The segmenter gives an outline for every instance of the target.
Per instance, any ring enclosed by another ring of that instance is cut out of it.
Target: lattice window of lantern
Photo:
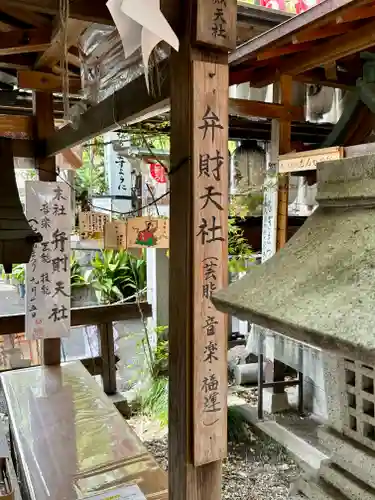
[[[375,394],[374,390],[375,384],[375,372],[374,368],[357,361],[352,361],[345,358],[344,365],[345,384],[344,405],[344,431],[346,435],[372,449],[375,450]]]

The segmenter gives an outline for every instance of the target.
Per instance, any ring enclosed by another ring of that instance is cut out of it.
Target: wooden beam
[[[306,43],[292,44],[294,43],[271,49],[260,52],[257,56],[257,61],[262,61],[278,57],[297,53],[310,50],[315,46],[312,42],[304,42]]]
[[[71,309],[71,326],[74,327],[101,324],[114,321],[121,321],[139,319],[140,310],[137,304],[124,303],[126,304],[91,306],[80,308],[75,308]],[[21,333],[25,331],[25,314],[17,314],[8,316],[0,316],[0,335]],[[141,303],[140,308],[144,317],[150,317],[152,314],[152,309],[150,305],[146,303]]]
[[[356,79],[355,75],[348,74],[344,72],[336,71],[336,79],[332,80],[328,79],[326,74],[324,68],[317,68],[308,71],[302,74],[294,76],[294,80],[304,83],[308,83],[319,84],[325,86],[339,88],[343,90],[347,90],[351,91],[355,90],[356,86]]]
[[[256,117],[297,121],[304,121],[304,110],[303,106],[292,106],[288,107],[277,103],[265,103],[267,102],[248,100],[245,99],[229,98],[229,113],[233,115],[238,114],[243,116]]]
[[[8,69],[20,71],[27,70],[32,67],[34,63],[34,59],[31,54],[18,54],[10,57],[5,57],[0,59],[0,69]]]
[[[53,102],[53,97],[52,93],[43,92],[34,92],[34,108],[36,123],[36,136],[37,140],[42,141],[48,138],[54,131]],[[61,358],[61,343],[60,338],[42,339],[42,364],[47,365],[56,365],[60,364]],[[56,172],[55,157],[43,159],[38,151],[38,172],[40,181],[56,181]]]
[[[313,41],[343,34],[348,32],[348,26],[330,25],[323,28],[309,29],[304,30],[292,36],[292,43],[297,44]],[[352,29],[355,27],[353,25]]]
[[[286,40],[289,40],[304,28],[309,26],[313,29],[320,27],[330,19],[334,19],[350,5],[358,5],[358,0],[326,0],[312,8],[288,20],[277,27],[244,44],[231,54],[229,60],[231,64],[237,65],[243,63],[247,59],[254,56],[260,49],[269,48],[276,45],[280,45],[284,44]]]
[[[20,30],[15,30],[5,33],[0,33],[0,56],[6,56],[10,55],[34,52],[41,52],[49,46],[50,43],[51,29],[38,29],[24,30],[18,29]]]
[[[375,17],[375,5],[365,5],[367,6],[355,7],[341,14],[336,17],[336,24],[351,22],[370,18]]]
[[[83,163],[81,158],[71,149],[66,149],[61,152],[61,153],[66,161],[75,169],[81,168]]]
[[[289,182],[288,174],[279,174],[278,200],[277,221],[277,250],[280,250],[285,244],[287,240],[288,220],[288,204]],[[285,154],[291,151],[291,120],[280,120],[279,131],[279,150],[280,154]],[[287,76],[282,76],[280,80],[281,104],[286,106],[290,106],[292,102],[292,94],[293,82],[291,77]]]
[[[70,1],[69,12],[70,17],[74,19],[78,19],[94,23],[105,24],[113,24],[113,22],[109,12],[104,2],[87,2],[87,0]],[[54,16],[59,16],[59,0],[2,0],[1,7],[6,6],[16,7],[25,11],[25,16],[29,12],[33,13],[48,14]]]
[[[38,14],[35,12],[26,10],[22,8],[21,4],[19,9],[17,6],[11,6],[7,5],[5,1],[1,1],[1,11],[14,18],[27,24],[37,28],[46,28],[50,27],[50,20],[45,16]]]
[[[287,75],[296,76],[325,65],[335,63],[335,61],[366,49],[375,44],[375,22],[371,21],[354,32],[350,31],[344,35],[329,39],[326,43],[321,43],[307,53],[303,53],[298,55],[291,55],[272,64],[270,63],[265,67],[244,69],[246,70],[231,75],[231,84],[238,83],[251,80],[252,85],[258,87],[262,87],[271,83],[277,80],[279,75]]]
[[[307,54],[303,54],[294,56],[285,63],[281,63],[278,69],[282,74],[296,75],[317,67],[333,63],[337,60],[366,49],[375,44],[375,22],[372,21],[363,26],[359,30],[351,31],[339,37],[334,38],[318,46]]]
[[[14,157],[27,158],[35,158],[36,155],[35,142],[31,140],[12,139],[12,143],[13,149],[13,153]]]
[[[131,121],[133,116],[140,113],[146,114],[148,109],[164,102],[166,98],[169,98],[169,70],[162,65],[158,70],[159,74],[162,75],[160,88],[156,96],[150,95],[147,90],[144,75],[139,76],[124,87],[105,99],[95,106],[91,108],[81,116],[78,129],[73,129],[69,124],[54,133],[46,142],[46,155],[50,156],[86,141],[102,133],[118,128],[120,125]]]
[[[58,29],[55,30],[47,50],[38,58],[35,64],[35,69],[52,68],[61,58],[62,47],[61,43],[62,39],[61,26],[59,23]],[[66,46],[68,50],[72,46],[77,45],[82,32],[90,25],[86,22],[74,19],[69,19],[66,28]]]
[[[0,137],[7,137],[25,139],[31,139],[33,136],[33,127],[34,121],[32,117],[12,115],[0,115]]]
[[[38,91],[55,92],[62,92],[62,77],[49,73],[34,71],[19,71],[17,76],[18,78],[18,87],[22,89],[26,89]],[[69,85],[69,91],[73,93],[78,93],[81,89],[81,82],[79,78],[74,79],[70,78]]]

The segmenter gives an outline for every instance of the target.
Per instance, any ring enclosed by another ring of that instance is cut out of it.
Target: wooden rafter
[[[47,28],[39,29],[21,30],[22,29],[13,30],[7,33],[0,33],[0,56],[6,56],[10,55],[34,52],[40,52],[46,49],[50,43],[51,30]]]
[[[361,2],[357,0],[326,0],[297,16],[294,17],[256,38],[245,43],[230,55],[230,61],[234,66],[242,63],[259,50],[270,46],[274,47],[282,45],[287,42],[292,41],[292,37],[300,32],[303,28],[316,29],[322,27],[330,19],[334,22],[339,15],[351,6],[357,7],[359,3],[364,4],[369,3],[369,0]]]
[[[70,10],[69,8],[70,17],[74,19],[80,19],[85,21],[106,24],[114,24],[104,1],[102,2],[92,2],[85,0],[76,0],[71,2],[70,3]],[[59,16],[59,0],[1,0],[1,6],[7,6],[16,7],[25,11],[26,12],[33,12],[41,14],[48,14],[54,16]]]
[[[32,54],[19,54],[0,58],[0,69],[8,69],[20,71],[25,70],[32,68],[34,61]]]
[[[336,60],[358,52],[362,51],[375,44],[375,22],[371,21],[364,26],[359,30],[351,31],[346,34],[336,38],[336,37],[326,42],[316,46],[315,49],[307,54],[301,54],[293,57],[284,63],[278,68],[280,72],[292,75],[296,75],[317,67],[335,62]]]
[[[268,103],[259,101],[229,98],[229,108],[230,114],[238,114],[244,116],[286,120],[295,121],[304,121],[304,110],[303,106],[284,106],[280,104],[272,103]]]
[[[38,28],[49,27],[50,25],[50,20],[46,17],[35,12],[26,10],[23,8],[23,2],[19,2],[19,5],[10,5],[4,0],[2,0],[0,10],[12,17],[27,24]]]
[[[348,26],[340,25],[334,25],[332,26],[327,26],[323,28],[309,29],[297,34],[292,36],[292,43],[297,44],[318,40],[347,33],[348,29]],[[355,26],[352,27],[355,28]]]
[[[61,33],[61,25],[59,24],[53,35],[49,46],[41,56],[37,60],[35,64],[35,69],[51,68],[58,62],[61,57],[62,48],[61,43],[62,36]],[[66,39],[67,45],[67,49],[77,44],[82,33],[88,26],[87,22],[74,19],[69,19],[67,26]]]
[[[32,138],[33,132],[33,118],[25,116],[9,115],[0,115],[0,136],[4,137],[4,136],[16,138],[28,139]]]
[[[61,92],[62,88],[62,77],[49,73],[34,71],[18,71],[18,84],[19,88],[39,91],[56,92]],[[81,82],[79,78],[73,79],[71,78],[69,82],[69,88],[70,92],[75,93],[79,92],[81,88]]]
[[[365,5],[367,6],[362,6],[354,8],[336,17],[336,23],[340,24],[341,23],[346,23],[375,17],[375,5]]]

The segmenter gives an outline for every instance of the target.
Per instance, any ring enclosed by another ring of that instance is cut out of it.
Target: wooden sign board
[[[169,248],[169,220],[158,218],[158,219],[143,217],[138,217],[136,218],[128,219],[127,232],[127,242],[128,248]]]
[[[109,215],[97,212],[92,212],[79,212],[79,233],[81,239],[100,239],[103,237],[105,224],[109,222]]]
[[[127,248],[127,221],[113,221],[105,224],[104,229],[104,249],[114,249],[118,250]]]
[[[169,219],[142,217],[137,217],[122,221],[113,221],[105,224],[104,231],[104,248],[107,249],[146,248],[169,248]]]
[[[327,148],[309,151],[287,154],[279,156],[279,173],[289,173],[313,170],[316,170],[317,164],[322,162],[341,159],[344,155],[344,149],[341,147],[330,147],[332,148]]]
[[[196,43],[205,45],[226,51],[233,50],[236,48],[236,39],[237,33],[236,29],[237,15],[237,0],[198,0],[197,11],[196,36]]]
[[[228,70],[226,65],[197,61],[193,61],[193,82],[199,82],[194,92],[193,121],[194,125],[193,150],[193,184],[195,196],[193,203],[194,218],[193,265],[193,365],[194,375],[193,390],[194,412],[193,420],[194,432],[194,442],[193,459],[195,467],[225,458],[227,453],[227,332],[226,315],[216,310],[211,301],[212,293],[227,285],[228,273],[227,236],[228,208]]]

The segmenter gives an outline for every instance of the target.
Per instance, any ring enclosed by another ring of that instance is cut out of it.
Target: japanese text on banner
[[[26,267],[26,338],[30,340],[46,338],[56,338],[69,336],[70,330],[70,235],[71,229],[70,188],[66,183],[29,181],[26,184],[26,214],[29,222],[33,229],[42,235],[42,242],[34,246],[30,261]]]

